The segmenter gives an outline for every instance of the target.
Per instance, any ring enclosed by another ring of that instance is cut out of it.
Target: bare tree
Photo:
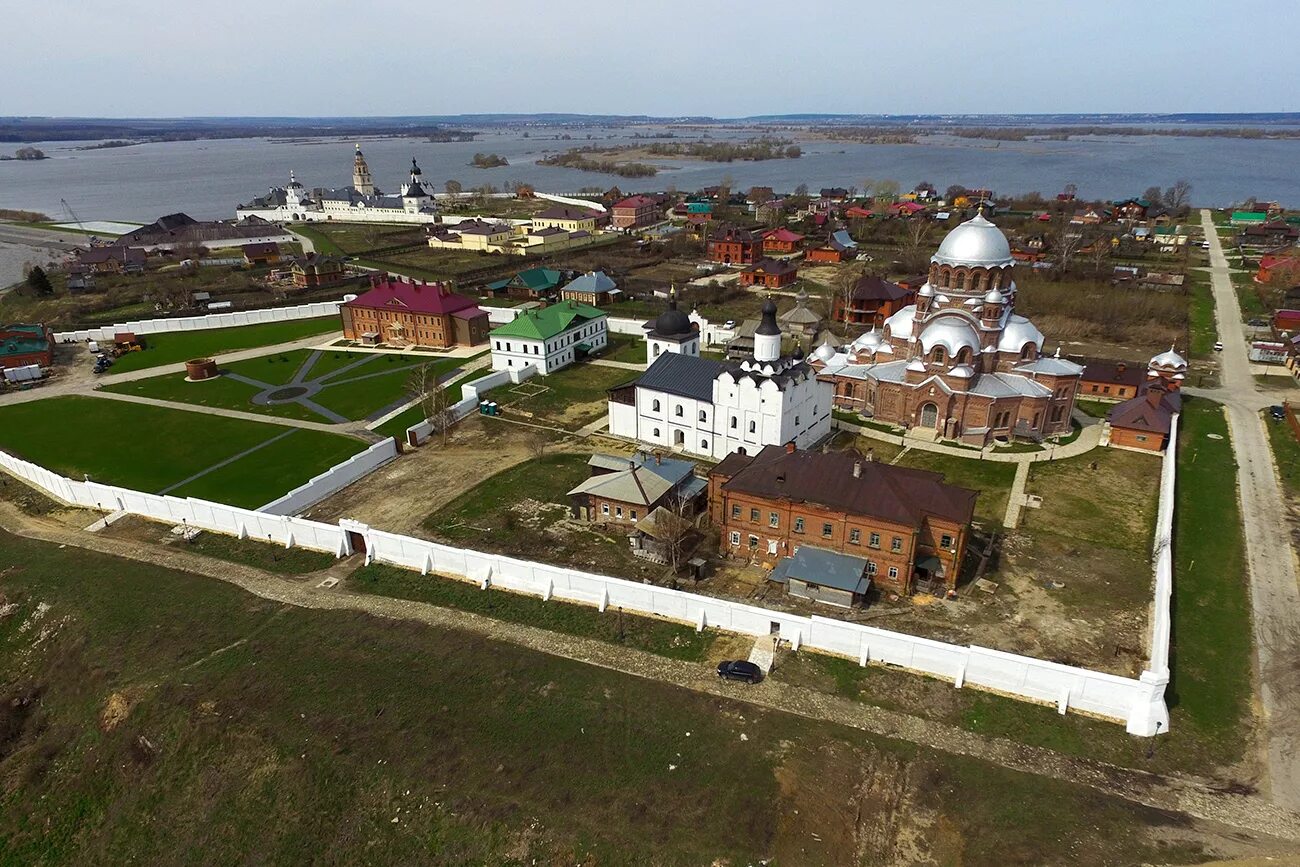
[[[910,271],[918,271],[924,267],[925,254],[929,248],[929,237],[933,225],[928,217],[923,213],[907,221],[902,241],[903,259],[906,268]]]
[[[1106,261],[1112,253],[1112,237],[1103,231],[1093,238],[1089,253],[1089,257],[1094,271],[1099,278]]]
[[[892,201],[898,194],[901,186],[897,180],[887,179],[878,182],[875,186],[875,196],[879,199],[886,199]]]
[[[1164,191],[1164,204],[1171,212],[1181,212],[1188,204],[1192,186],[1186,179],[1180,179]]]
[[[857,284],[866,274],[868,266],[864,263],[854,261],[843,265],[836,274],[833,283],[834,299],[841,303],[841,319],[846,326],[850,323],[853,295]]]
[[[1063,192],[1068,198],[1073,199],[1077,196],[1077,185],[1072,182],[1066,184],[1063,189]]]
[[[865,198],[870,198],[872,197],[876,182],[874,178],[866,177],[860,180],[860,184],[861,192]]]
[[[458,199],[463,190],[462,184],[458,181],[454,180],[447,180],[444,185],[445,191],[453,202]]]
[[[1163,206],[1163,194],[1161,188],[1157,186],[1153,186],[1146,189],[1141,197],[1146,200],[1153,206]]]
[[[1058,225],[1053,245],[1053,252],[1055,257],[1054,268],[1058,276],[1067,270],[1082,245],[1082,234],[1078,227],[1071,224],[1068,219],[1063,218]]]
[[[408,377],[407,391],[410,396],[416,399],[426,419],[430,422],[433,434],[439,437],[439,443],[445,445],[449,432],[455,421],[453,408],[454,402],[444,383],[439,380],[436,368],[431,364],[424,364],[414,369]]]
[[[757,206],[762,206],[773,198],[771,188],[767,187],[751,187],[749,194],[749,199]]]
[[[681,562],[686,550],[686,545],[694,528],[694,521],[691,515],[691,501],[679,493],[671,495],[662,502],[655,523],[655,536],[664,545],[673,577],[678,574]]]

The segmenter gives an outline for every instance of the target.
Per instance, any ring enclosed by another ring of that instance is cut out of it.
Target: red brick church
[[[847,347],[837,349],[828,342],[817,348],[810,359],[822,380],[833,384],[835,406],[927,435],[983,446],[993,440],[1018,438],[1036,441],[1067,433],[1083,367],[1056,355],[1043,355],[1044,335],[1026,318],[1015,313],[1014,259],[1004,234],[981,214],[950,231],[932,258],[927,281],[917,292],[915,302],[898,310]]]

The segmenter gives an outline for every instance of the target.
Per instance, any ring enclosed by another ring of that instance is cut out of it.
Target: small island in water
[[[480,168],[492,168],[505,166],[509,165],[508,160],[504,157],[494,153],[490,154],[479,153],[475,153],[471,161],[472,166]]]
[[[0,160],[32,161],[48,159],[49,157],[42,151],[36,147],[25,146],[17,149],[14,155],[0,155]]]

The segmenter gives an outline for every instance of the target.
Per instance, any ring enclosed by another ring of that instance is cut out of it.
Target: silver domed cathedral
[[[882,332],[868,331],[842,353],[816,359],[822,376],[835,384],[835,404],[912,430],[916,436],[952,439],[983,445],[994,439],[1020,438],[1033,440],[1068,433],[1082,367],[1058,356],[1043,356],[1044,336],[1029,320],[1015,312],[1014,262],[1006,236],[981,214],[951,230],[932,258],[927,281],[918,292],[916,303],[898,311],[884,322]]]

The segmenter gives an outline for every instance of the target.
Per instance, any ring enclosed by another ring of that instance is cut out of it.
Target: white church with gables
[[[677,309],[675,297],[670,297],[668,309],[647,326],[647,353],[650,366],[637,380],[609,391],[609,433],[653,446],[719,460],[738,450],[752,455],[765,446],[793,443],[799,448],[811,447],[831,433],[832,387],[819,380],[799,349],[791,356],[783,356],[775,304],[770,298],[763,307],[762,320],[755,332],[754,357],[737,363],[700,357],[700,333],[688,316]]]

